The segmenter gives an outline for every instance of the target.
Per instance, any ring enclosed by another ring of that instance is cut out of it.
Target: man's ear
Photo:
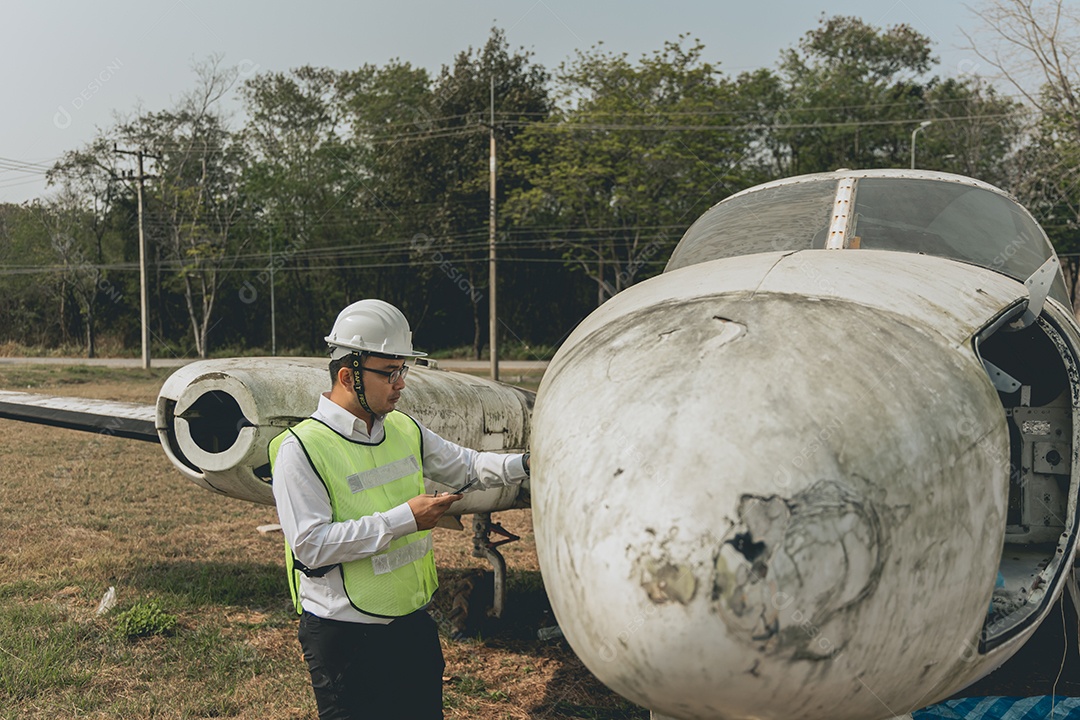
[[[353,387],[353,371],[351,367],[346,366],[339,369],[337,373],[337,381],[350,389]]]

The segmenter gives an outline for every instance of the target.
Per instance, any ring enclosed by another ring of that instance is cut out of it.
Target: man
[[[445,440],[395,408],[405,387],[406,359],[425,355],[413,350],[409,324],[397,307],[369,298],[347,306],[338,317],[329,336],[331,391],[322,395],[314,415],[273,440],[270,445],[274,495],[286,542],[286,559],[293,602],[301,615],[299,637],[310,672],[321,719],[375,718],[379,720],[442,718],[442,677],[444,662],[436,625],[425,610],[437,585],[430,530],[460,494],[426,495],[423,475],[455,488],[481,488],[521,482],[528,474],[528,456],[476,452]]]

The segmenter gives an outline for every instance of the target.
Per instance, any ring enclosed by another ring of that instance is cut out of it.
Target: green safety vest
[[[387,511],[425,492],[422,470],[422,441],[419,427],[410,416],[393,410],[384,419],[384,439],[377,444],[349,440],[318,420],[308,418],[272,440],[268,449],[272,470],[282,441],[290,434],[297,438],[310,463],[324,484],[330,499],[333,522],[340,522]],[[402,617],[427,605],[438,585],[430,531],[421,531],[393,540],[386,549],[372,556],[324,568],[309,569],[297,560],[286,540],[286,565],[293,602],[298,613],[303,613],[298,590],[300,572],[320,577],[334,567],[340,567],[346,594],[352,606],[365,614],[381,617]]]

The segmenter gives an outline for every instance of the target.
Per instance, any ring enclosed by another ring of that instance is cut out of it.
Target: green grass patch
[[[101,644],[101,633],[98,628],[83,626],[66,619],[63,612],[46,604],[36,603],[24,605],[7,603],[0,617],[0,707],[13,707],[57,686],[80,687],[89,682],[98,664],[97,651]]]
[[[67,580],[58,580],[47,582],[38,582],[21,579],[0,585],[0,601],[20,599],[24,600],[48,597],[67,585]]]
[[[51,345],[29,345],[17,342],[0,340],[0,356],[7,357],[72,357],[79,358],[87,356],[87,348],[85,343],[79,342],[60,343]],[[98,357],[138,357],[141,349],[137,347],[126,347],[118,336],[106,333],[97,337],[95,344],[95,350]]]
[[[511,569],[507,575],[507,592],[521,597],[515,599],[520,602],[524,600],[543,603],[547,599],[542,576],[539,571],[531,570],[521,570]]]
[[[475,701],[480,700],[491,702],[505,702],[509,696],[501,690],[490,690],[482,679],[472,675],[465,675],[460,677],[454,678],[453,682],[444,687],[444,708],[453,709],[476,710],[478,706]]]
[[[115,617],[115,635],[120,638],[130,639],[155,635],[164,635],[171,634],[175,629],[178,620],[176,616],[165,612],[155,600],[139,602],[126,610],[118,613]]]

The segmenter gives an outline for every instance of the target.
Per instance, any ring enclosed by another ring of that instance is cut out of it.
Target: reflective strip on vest
[[[408,476],[420,471],[420,467],[415,456],[411,456],[398,460],[388,465],[378,467],[348,476],[347,481],[352,492],[355,493],[375,488]]]
[[[433,542],[431,536],[427,535],[422,540],[408,544],[395,550],[375,555],[370,557],[375,575],[382,575],[417,561],[433,550]]]

